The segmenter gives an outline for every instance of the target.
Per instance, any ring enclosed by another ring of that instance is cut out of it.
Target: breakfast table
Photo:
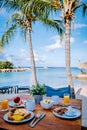
[[[20,123],[16,124],[15,122],[15,124],[7,122],[3,119],[4,114],[5,114],[9,111],[2,112],[4,111],[0,111],[0,130],[4,129],[5,130],[51,130],[49,129],[54,130],[81,130],[82,120],[82,114],[80,117],[73,119],[66,119],[60,118],[54,115],[53,112],[54,108],[57,108],[57,105],[54,105],[50,108],[52,109],[43,109],[40,104],[36,104],[35,106],[35,110],[33,112],[35,116],[37,112],[40,111],[46,114],[46,116],[36,124],[33,128],[29,127],[29,122],[30,124],[31,120],[27,122],[23,123]],[[70,99],[70,105],[73,106],[77,106],[79,111],[82,112],[82,101],[78,99]],[[21,94],[20,96],[22,100],[32,99],[32,97],[26,94]],[[63,101],[63,99],[60,99],[60,103],[64,102]],[[10,98],[9,101],[12,101],[13,99],[14,98]],[[9,109],[11,109],[10,106]]]

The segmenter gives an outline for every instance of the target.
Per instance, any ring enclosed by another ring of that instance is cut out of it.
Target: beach
[[[81,99],[82,101],[82,124],[83,126],[87,126],[87,111],[86,113],[87,109],[87,86],[77,86],[79,87],[75,87],[76,100],[77,99]],[[22,94],[23,96],[23,92],[21,93],[15,94],[16,93],[8,94],[0,94],[0,100],[4,99],[8,99],[13,98],[18,95],[19,96]],[[27,96],[30,94],[26,93]]]

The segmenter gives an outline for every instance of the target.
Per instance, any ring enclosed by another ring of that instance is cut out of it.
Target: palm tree
[[[16,30],[16,29],[20,28],[21,29],[23,34],[24,34],[25,39],[26,39],[26,35],[28,35],[29,47],[30,57],[31,63],[31,67],[32,75],[33,85],[37,86],[37,79],[35,65],[34,55],[33,51],[32,42],[31,36],[32,28],[32,23],[38,20],[40,20],[46,24],[48,23],[50,27],[56,28],[60,33],[61,35],[62,33],[62,27],[60,25],[60,21],[58,21],[47,19],[47,14],[42,13],[45,11],[40,11],[40,8],[37,4],[36,6],[37,0],[36,0],[36,4],[35,1],[31,0],[27,1],[28,0],[21,1],[23,0],[14,0],[16,1],[12,0],[11,1],[7,0],[3,0],[3,6],[8,8],[15,9],[20,12],[12,14],[10,18],[8,19],[7,24],[10,23],[12,23],[11,27],[9,27],[9,28],[2,37],[2,44],[4,47],[4,44],[9,42],[9,40],[14,34]],[[44,18],[45,16],[45,20]]]
[[[37,79],[35,66],[34,55],[33,50],[31,37],[31,33],[32,27],[31,22],[30,19],[31,19],[32,21],[31,17],[29,20],[29,17],[27,16],[23,16],[22,14],[17,13],[13,14],[10,18],[11,21],[11,17],[13,21],[14,19],[14,23],[12,25],[5,33],[2,37],[2,41],[3,47],[6,41],[8,43],[10,39],[14,34],[17,28],[19,28],[20,25],[21,30],[24,34],[25,36],[27,32],[28,34],[29,48],[30,55],[31,65],[32,79],[33,85],[36,85],[37,83]],[[34,21],[34,19],[32,20]]]
[[[71,70],[70,65],[71,67],[71,63],[70,48],[70,40],[71,26],[71,22],[74,18],[74,15],[77,9],[83,5],[84,4],[80,1],[82,0],[45,0],[44,2],[46,3],[44,4],[47,10],[51,11],[50,12],[54,11],[56,13],[58,11],[60,11],[62,15],[61,14],[62,18],[65,28],[65,54],[66,64],[66,68],[67,80],[69,86],[70,84],[71,90],[71,97],[74,98],[75,98],[74,86],[72,78]]]

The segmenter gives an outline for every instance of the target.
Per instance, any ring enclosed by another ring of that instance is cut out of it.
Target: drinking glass
[[[65,93],[64,96],[64,104],[69,104],[70,102],[70,98],[68,93]]]
[[[33,100],[26,100],[26,110],[29,111],[33,111],[35,108],[35,101]]]
[[[8,100],[4,99],[1,101],[1,111],[5,111],[8,110]]]

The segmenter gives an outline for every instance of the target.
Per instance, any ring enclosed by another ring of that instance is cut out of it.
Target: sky
[[[32,40],[33,48],[35,59],[36,66],[40,66],[49,67],[47,66],[56,67],[65,67],[65,52],[64,43],[64,38],[60,44],[60,38],[58,32],[52,29],[48,28],[41,23],[39,22],[37,22],[33,24],[32,29]],[[75,14],[75,18],[72,24],[70,43],[71,47],[71,66],[73,67],[77,67],[79,63],[87,61],[87,13],[84,18],[82,15],[82,11],[81,13],[80,8]],[[4,47],[0,53],[0,61],[7,61],[7,60],[13,63],[15,67],[20,66],[30,66],[29,49],[28,41],[25,42],[23,39],[22,35],[17,31],[14,37],[10,40],[9,45],[4,46]],[[9,17],[10,13],[8,12],[4,9],[0,9],[0,39],[6,28],[5,23]],[[57,14],[54,18],[58,18]]]

